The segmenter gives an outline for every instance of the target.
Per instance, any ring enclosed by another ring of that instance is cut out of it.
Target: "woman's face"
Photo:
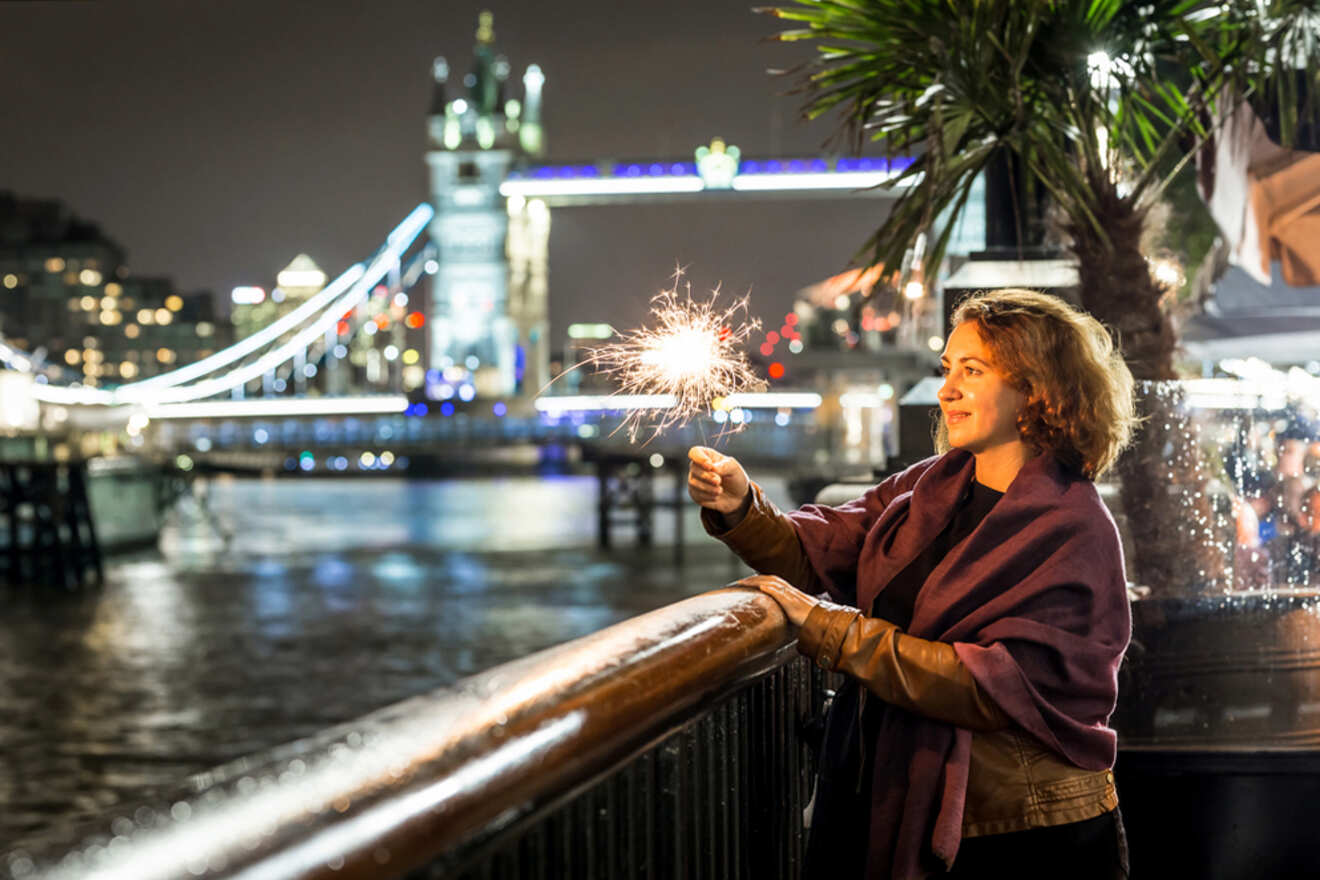
[[[976,455],[1022,441],[1017,426],[1018,416],[1027,401],[1026,396],[1012,387],[994,365],[975,323],[967,322],[956,327],[950,335],[941,359],[945,380],[938,395],[951,447],[966,450]]]

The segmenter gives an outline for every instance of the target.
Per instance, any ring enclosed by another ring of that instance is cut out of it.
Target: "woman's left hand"
[[[798,627],[802,626],[810,612],[818,603],[814,597],[796,588],[780,577],[771,575],[755,575],[739,580],[739,585],[756,588],[772,598],[780,605],[792,625]]]

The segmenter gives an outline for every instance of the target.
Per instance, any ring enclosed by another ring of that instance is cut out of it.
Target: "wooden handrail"
[[[240,759],[193,778],[187,788],[157,803],[115,810],[96,827],[20,856],[21,877],[157,880],[202,876],[256,878],[375,878],[395,876],[437,860],[458,865],[523,821],[557,805],[695,717],[721,697],[792,658],[793,638],[779,606],[758,591],[732,587],[705,593],[386,708],[313,737]]]

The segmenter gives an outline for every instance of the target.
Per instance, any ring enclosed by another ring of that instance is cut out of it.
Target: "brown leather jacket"
[[[1014,724],[982,690],[948,643],[911,637],[888,621],[863,616],[858,609],[822,602],[810,614],[798,634],[798,648],[824,669],[846,673],[862,682],[868,691],[893,705],[973,731],[971,757],[962,832],[965,838],[1063,824],[1092,818],[1114,809],[1118,802],[1112,771],[1087,771],[1074,766]],[[777,575],[807,593],[823,593],[790,521],[752,484],[750,503],[743,518],[731,529],[721,515],[702,509],[704,528],[724,543],[759,573]]]

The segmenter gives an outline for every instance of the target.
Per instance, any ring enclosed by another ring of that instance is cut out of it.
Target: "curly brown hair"
[[[1017,423],[1022,440],[1038,451],[1049,451],[1065,466],[1093,480],[1105,474],[1128,443],[1139,420],[1135,413],[1132,376],[1108,331],[1097,319],[1056,297],[1034,291],[1010,288],[970,294],[958,303],[952,317],[953,327],[973,321],[997,368],[1009,383],[1028,398]],[[941,416],[936,437],[936,447],[941,453],[950,449],[945,422]]]

